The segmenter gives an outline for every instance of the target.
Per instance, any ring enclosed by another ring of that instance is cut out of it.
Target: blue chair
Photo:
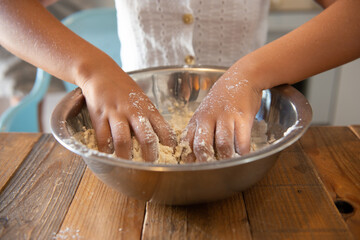
[[[80,11],[69,16],[62,21],[64,25],[80,36],[106,53],[111,57],[121,66],[120,51],[120,44],[117,33],[117,29],[116,10],[112,8],[101,8],[97,9],[91,9]],[[39,132],[39,116],[38,105],[45,95],[48,89],[52,76],[41,69],[37,69],[36,79],[33,87],[29,94],[23,98],[19,104],[6,110],[0,117],[0,132]],[[67,91],[73,90],[76,86],[70,83],[64,82],[65,87]]]

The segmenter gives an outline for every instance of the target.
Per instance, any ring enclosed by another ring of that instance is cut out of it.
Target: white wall
[[[337,81],[337,85],[334,92],[334,97],[335,99],[333,107],[333,116],[331,116],[331,124],[336,125],[345,125],[360,124],[360,58],[354,61],[345,65],[340,68]]]
[[[306,96],[313,109],[313,124],[339,125],[360,124],[360,59],[339,67],[311,77],[306,86]],[[308,11],[271,11],[269,18],[269,26],[268,41],[271,41],[287,33],[296,28],[320,13],[320,9]]]

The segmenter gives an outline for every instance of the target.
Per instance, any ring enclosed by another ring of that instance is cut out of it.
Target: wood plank
[[[360,153],[360,139],[347,127],[318,127],[316,128],[310,128],[300,141],[303,148],[306,153],[311,159],[315,166],[322,180],[331,196],[334,201],[341,200],[350,203],[354,210],[342,215],[356,239],[360,239]],[[359,127],[354,127],[353,130],[358,131]]]
[[[352,239],[351,233],[330,199],[311,162],[302,150],[298,142],[283,151],[274,167],[265,178],[252,188],[244,192],[245,204],[238,194],[235,198],[215,203],[190,207],[172,207],[148,203],[143,234],[143,239],[183,239],[208,238],[213,239],[244,238],[242,235],[232,235],[233,231],[245,234],[245,239],[262,239],[273,236],[279,239],[289,239],[290,235],[293,239],[318,238],[326,237],[330,239]],[[230,224],[236,219],[244,219],[234,226]],[[234,204],[239,204],[244,207],[235,207]],[[239,217],[239,213],[246,214]],[[249,229],[248,220],[251,225]]]
[[[344,234],[341,232],[324,232],[318,231],[316,232],[294,232],[296,233],[288,232],[283,232],[279,233],[273,232],[270,233],[266,232],[254,233],[254,237],[255,239],[268,240],[280,239],[295,240],[315,239],[322,240],[335,240],[352,239],[348,232],[346,238],[344,238]]]
[[[349,126],[349,127],[360,140],[360,125],[352,125],[354,126]]]
[[[190,206],[166,206],[148,202],[143,231],[143,239],[252,239],[251,236],[242,194],[240,193],[230,198],[217,202],[206,204]]]
[[[279,186],[256,186],[245,192],[245,198],[251,229],[254,239],[263,239],[268,235],[276,235],[278,239],[287,239],[290,232],[293,239],[303,239],[303,235],[322,234],[337,236],[342,236],[337,239],[351,239],[351,233],[331,202],[329,200],[327,194],[322,187],[310,186]]]
[[[103,183],[88,169],[87,169],[65,219],[60,230],[56,235],[56,239],[100,239],[140,239],[145,209],[145,202],[139,201],[125,196],[107,186]]]
[[[0,193],[8,181],[14,173],[31,150],[33,146],[40,137],[42,135],[39,133],[0,133]]]
[[[305,236],[315,237],[326,236],[330,236],[335,239],[340,236],[338,239],[351,239],[351,233],[329,197],[314,168],[311,162],[302,150],[298,141],[281,153],[277,162],[265,178],[253,187],[244,192],[244,198],[252,233],[253,239],[269,239],[273,236],[276,239],[292,239],[304,239]]]
[[[52,239],[53,233],[58,231],[74,195],[85,168],[85,165],[80,157],[73,154],[59,145],[51,135],[45,134],[39,140],[10,180],[0,195],[0,200],[1,204],[0,209],[0,239]]]
[[[305,156],[300,144],[295,143],[280,153],[280,155],[275,165],[269,172],[261,181],[256,184],[259,186],[292,186],[296,187],[296,185],[303,186],[318,186],[321,184],[316,180],[318,176],[315,170],[312,165],[311,161]]]

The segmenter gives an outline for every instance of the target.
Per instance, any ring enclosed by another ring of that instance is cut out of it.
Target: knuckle
[[[152,135],[147,135],[147,136],[140,139],[139,141],[141,145],[147,146],[151,146],[158,143],[158,139],[156,135],[154,134],[150,134]]]
[[[114,138],[114,142],[115,146],[125,146],[130,145],[130,137],[120,136],[116,136],[118,137]]]
[[[194,143],[193,149],[195,154],[197,155],[201,155],[205,153],[211,154],[209,153],[213,152],[211,151],[212,147],[204,141],[202,141],[200,142]]]
[[[93,112],[95,116],[100,117],[100,118],[104,115],[105,111],[103,108],[99,107],[94,107],[92,108],[92,112]]]
[[[232,143],[231,140],[223,138],[219,138],[221,139],[217,139],[216,144],[216,148],[218,152],[226,152],[231,150]]]
[[[205,146],[195,143],[194,142],[193,151],[196,153],[201,153],[206,151],[207,150]]]

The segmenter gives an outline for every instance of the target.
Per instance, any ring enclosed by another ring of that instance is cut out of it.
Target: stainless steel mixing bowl
[[[291,145],[302,136],[310,124],[312,116],[312,110],[305,97],[291,86],[286,85],[263,91],[262,105],[256,117],[260,120],[265,120],[268,125],[267,135],[275,140],[272,144],[259,150],[237,158],[207,163],[197,163],[181,165],[162,165],[143,162],[135,162],[118,158],[89,149],[72,138],[73,134],[81,130],[85,126],[91,128],[91,124],[84,99],[79,88],[69,93],[56,106],[51,118],[51,124],[53,135],[66,148],[82,157],[90,169],[104,182],[122,193],[139,199],[173,205],[181,205],[208,202],[226,198],[253,185],[261,179],[274,164],[280,151]],[[191,108],[195,109],[216,80],[225,72],[226,68],[206,67],[179,67],[153,68],[129,73],[143,89],[157,107],[162,110],[163,115],[168,115],[168,107],[172,105],[174,101],[186,102]]]

